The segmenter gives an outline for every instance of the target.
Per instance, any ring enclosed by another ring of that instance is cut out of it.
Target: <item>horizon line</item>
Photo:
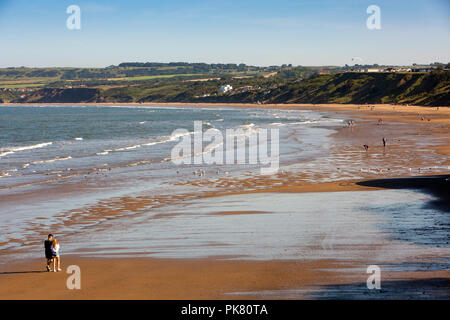
[[[13,66],[0,66],[0,69],[17,68],[17,69],[24,68],[53,68],[57,69],[68,68],[82,68],[101,69],[111,67],[119,67],[120,64],[127,63],[158,63],[165,64],[176,63],[199,64],[204,64],[211,65],[215,64],[222,65],[228,65],[232,64],[237,65],[243,64],[249,67],[257,67],[261,68],[274,67],[280,67],[284,65],[294,67],[334,67],[357,66],[374,66],[376,65],[381,66],[394,67],[392,66],[401,67],[417,65],[434,65],[432,64],[441,65],[445,65],[449,63],[437,61],[425,63],[425,62],[406,64],[382,64],[378,63],[368,64],[348,64],[340,65],[336,64],[314,65],[295,65],[291,63],[287,63],[279,65],[274,64],[272,65],[255,65],[243,63],[235,63],[231,62],[227,63],[223,62],[216,62],[212,63],[202,62],[172,61],[168,62],[154,61],[125,61],[118,64],[114,64],[106,66],[31,66],[27,65]]]

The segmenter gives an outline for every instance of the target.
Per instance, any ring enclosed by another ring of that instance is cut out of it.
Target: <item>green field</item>
[[[42,87],[46,85],[45,83],[21,83],[17,84],[0,84],[0,88],[13,89],[23,88]]]
[[[202,74],[173,74],[171,75],[162,75],[142,76],[129,77],[115,78],[110,78],[107,80],[112,81],[140,81],[157,79],[164,78],[184,77],[197,76],[202,76]]]

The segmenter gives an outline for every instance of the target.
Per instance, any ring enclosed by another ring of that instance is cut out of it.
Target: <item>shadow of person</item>
[[[33,271],[22,271],[6,272],[0,272],[0,275],[15,274],[24,274],[41,273],[45,273],[48,271],[39,271],[35,270]]]

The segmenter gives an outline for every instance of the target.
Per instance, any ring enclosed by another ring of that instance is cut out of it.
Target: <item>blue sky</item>
[[[244,63],[254,65],[275,65],[291,63],[295,65],[337,65],[352,64],[352,57],[360,57],[362,63],[401,64],[440,62],[450,62],[450,0],[293,0],[287,1],[247,0],[202,0],[130,0],[126,1],[110,0],[79,1],[51,0],[0,0],[0,67],[15,66],[73,66],[102,67],[126,61],[155,61],[164,62],[177,61],[219,63]],[[68,30],[66,26],[67,14],[66,9],[71,3],[81,7],[81,30]],[[373,3],[381,8],[381,30],[369,30],[366,26],[367,15],[366,8]]]

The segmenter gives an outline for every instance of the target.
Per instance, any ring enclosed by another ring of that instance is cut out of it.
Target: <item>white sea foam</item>
[[[295,124],[293,125],[299,124],[303,124],[320,123],[327,123],[338,122],[342,122],[345,120],[339,119],[333,119],[329,118],[331,119],[327,119],[311,120],[307,120],[299,122],[292,122],[289,124]]]
[[[256,125],[253,123],[249,123],[251,124],[248,124],[240,126],[241,128],[248,129],[252,128]]]
[[[106,151],[96,153],[96,155],[105,155],[109,154],[109,152],[113,151],[111,150],[104,150]]]
[[[125,151],[135,149],[141,147],[141,145],[139,144],[135,145],[133,145],[131,146],[118,148],[113,150],[114,151]]]
[[[70,156],[67,157],[61,158],[59,157],[51,159],[45,160],[41,160],[32,162],[32,164],[38,164],[47,163],[51,163],[57,161],[63,161],[68,160],[73,158]]]
[[[0,157],[6,156],[7,155],[15,153],[12,151],[6,151],[8,152],[4,152],[0,153]]]
[[[45,142],[47,143],[42,143],[34,145],[25,146],[21,146],[11,147],[0,148],[0,157],[1,157],[21,151],[36,149],[45,147],[50,145],[54,142]]]
[[[258,133],[260,128],[256,127],[254,123],[249,123],[251,124],[241,125],[236,127],[230,128],[231,130],[242,129],[243,133],[238,133],[232,134],[239,140],[245,140],[254,134]],[[207,145],[203,150],[192,155],[194,158],[202,156],[206,154],[214,152],[218,148],[224,146],[224,141],[211,145]],[[171,161],[191,157],[191,153],[186,155],[180,156],[174,158],[170,157],[163,159],[163,161]],[[220,132],[222,131],[218,129],[214,128],[211,130],[216,130]],[[226,134],[226,129],[221,133]],[[180,137],[187,134],[181,134]],[[194,133],[193,131],[188,134]]]
[[[110,152],[126,151],[136,149],[145,146],[150,146],[169,142],[174,141],[183,136],[194,134],[196,132],[189,132],[187,133],[177,134],[173,134],[169,136],[164,136],[162,140],[158,141],[154,141],[146,143],[133,145],[130,146],[117,148],[113,150],[105,150],[101,153],[97,153],[97,155],[104,155],[109,153]]]

